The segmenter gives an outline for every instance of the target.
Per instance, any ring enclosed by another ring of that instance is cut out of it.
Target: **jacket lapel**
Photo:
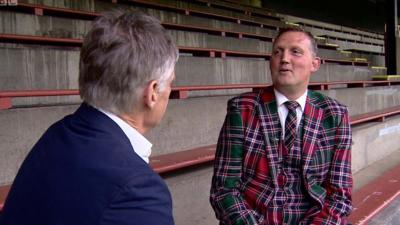
[[[306,171],[309,166],[311,162],[317,146],[318,142],[318,136],[321,125],[321,123],[323,116],[323,110],[316,106],[316,100],[313,96],[312,92],[309,92],[309,94],[307,97],[304,113],[303,139],[303,171]]]
[[[273,91],[269,92],[265,92],[261,93],[261,103],[258,108],[258,112],[260,120],[261,131],[262,131],[265,143],[266,149],[265,149],[269,167],[271,177],[275,185],[277,185],[277,173],[276,169],[278,165],[279,161],[278,154],[278,145],[280,140],[281,132],[282,128],[281,127],[275,99],[274,92]]]
[[[321,131],[319,130],[322,129],[323,110],[317,106],[318,100],[313,94],[310,90],[307,98],[305,107],[304,112],[303,139],[302,154],[303,166],[302,170],[304,183],[310,194],[313,198],[322,204],[320,197],[320,194],[318,190],[313,190],[313,184],[311,180],[307,178],[308,170],[313,159],[315,151],[317,150],[318,142],[318,135]]]

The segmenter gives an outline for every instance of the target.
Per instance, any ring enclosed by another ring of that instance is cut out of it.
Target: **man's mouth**
[[[288,72],[292,72],[291,71],[290,69],[285,69],[283,68],[278,71],[282,73]]]

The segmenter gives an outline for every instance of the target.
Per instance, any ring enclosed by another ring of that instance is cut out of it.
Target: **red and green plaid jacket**
[[[210,201],[218,219],[223,225],[238,224],[248,225],[253,224],[263,224],[264,218],[262,214],[278,187],[277,182],[278,150],[280,125],[276,102],[273,92],[262,91],[257,93],[249,93],[233,98],[228,103],[227,115],[219,136],[214,167],[214,173],[212,181]],[[311,206],[302,220],[298,224],[324,224],[335,225],[348,223],[346,218],[350,213],[352,208],[351,201],[352,182],[351,165],[351,131],[347,108],[336,101],[317,92],[308,91],[304,115],[302,158],[302,180],[306,190],[304,194],[310,196]],[[267,182],[257,182],[262,176]],[[268,160],[259,160],[265,156]],[[260,161],[268,163],[263,166]]]

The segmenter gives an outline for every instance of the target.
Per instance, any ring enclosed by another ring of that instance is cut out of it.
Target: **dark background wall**
[[[360,29],[382,33],[384,32],[384,17],[385,13],[384,2],[380,0],[300,0],[263,0],[262,3],[263,7],[273,10],[277,12],[316,20]]]

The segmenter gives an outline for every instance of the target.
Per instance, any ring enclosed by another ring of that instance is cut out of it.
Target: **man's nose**
[[[289,63],[290,57],[290,53],[289,55],[288,51],[283,51],[281,55],[281,63]]]

